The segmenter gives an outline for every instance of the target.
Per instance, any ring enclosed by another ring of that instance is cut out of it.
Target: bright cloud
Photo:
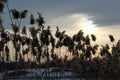
[[[46,24],[48,24],[48,25],[52,26],[56,27],[54,26],[60,26],[58,27],[62,30],[66,30],[67,33],[71,35],[73,35],[73,34],[78,32],[78,31],[82,29],[86,34],[93,33],[94,33],[94,30],[93,30],[96,25],[97,24],[93,24],[95,23],[91,20],[92,18],[92,16],[87,15],[89,14],[80,13],[76,13],[74,14],[66,15],[55,18],[54,18]]]

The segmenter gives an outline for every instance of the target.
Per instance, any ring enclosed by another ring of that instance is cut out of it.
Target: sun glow
[[[95,34],[96,30],[95,29],[96,25],[94,24],[92,20],[87,20],[87,19],[83,21],[82,26],[83,31],[87,34]]]

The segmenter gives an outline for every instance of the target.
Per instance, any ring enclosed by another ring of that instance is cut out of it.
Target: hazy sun
[[[85,33],[86,34],[95,34],[96,30],[95,29],[96,26],[93,21],[86,18],[84,18],[80,21],[80,25],[82,29]]]
[[[97,25],[93,24],[93,21],[87,21],[83,23],[83,27],[82,27],[86,34],[95,34],[95,26]]]

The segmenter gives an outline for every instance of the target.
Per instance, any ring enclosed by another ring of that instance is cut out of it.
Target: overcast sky
[[[29,23],[29,17],[32,12],[35,16],[37,16],[37,12],[41,12],[44,17],[46,22],[46,25],[50,25],[53,29],[57,26],[61,26],[59,27],[64,30],[64,29],[70,33],[78,31],[80,28],[81,30],[81,23],[83,23],[86,21],[93,25],[95,25],[95,29],[97,29],[95,34],[99,36],[99,37],[103,37],[103,34],[106,38],[107,36],[107,35],[111,34],[115,35],[115,38],[118,39],[120,38],[119,36],[120,24],[120,0],[33,0],[9,0],[9,6],[11,9],[15,8],[18,10],[26,9],[30,12],[29,13],[27,16],[28,19],[27,19],[23,21],[23,25],[25,25]],[[9,28],[10,24],[9,17],[7,11],[7,9],[5,9],[4,12],[3,17],[5,24],[4,24],[6,28]],[[99,41],[103,39],[101,38]],[[106,40],[108,40],[107,38]],[[102,42],[104,41],[100,41]]]

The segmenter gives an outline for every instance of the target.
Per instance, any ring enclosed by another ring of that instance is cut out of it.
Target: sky
[[[72,35],[75,33],[77,33],[81,28],[87,34],[95,34],[97,37],[97,43],[102,44],[106,44],[106,43],[110,44],[110,42],[108,36],[110,34],[114,35],[116,42],[120,38],[119,33],[120,35],[120,9],[119,11],[120,5],[120,0],[33,0],[9,0],[9,2],[8,4],[10,8],[11,9],[16,8],[14,9],[21,10],[26,9],[28,10],[27,19],[26,19],[23,21],[22,22],[23,27],[24,25],[29,26],[29,17],[31,13],[36,17],[38,16],[36,12],[40,12],[45,19],[46,24],[44,25],[48,26],[49,25],[53,31],[53,33],[56,29],[56,26],[59,26],[60,30],[66,30],[66,33]],[[10,28],[10,21],[8,12],[6,8],[5,7],[3,17],[4,25],[6,28]]]

